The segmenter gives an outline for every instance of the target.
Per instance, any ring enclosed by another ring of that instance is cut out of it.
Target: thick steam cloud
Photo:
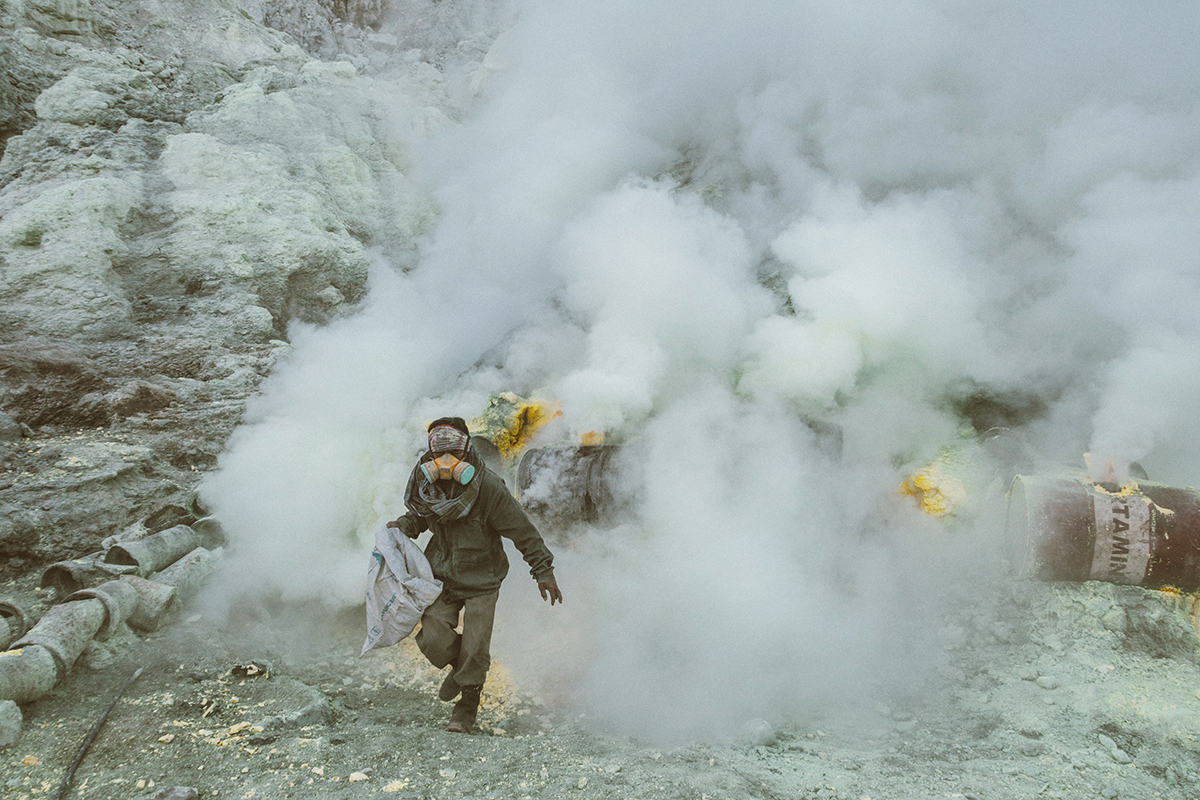
[[[1000,534],[983,520],[950,534],[895,495],[903,478],[947,447],[972,448],[979,426],[1001,422],[1038,447],[1038,463],[1126,467],[1137,460],[1159,481],[1195,484],[1200,442],[1189,421],[1200,411],[1200,264],[1200,56],[1189,40],[1200,11],[1181,3],[973,4],[941,2],[571,2],[531,0],[515,5],[484,66],[447,65],[463,120],[414,145],[415,174],[429,186],[440,213],[409,271],[380,259],[359,312],[324,328],[295,329],[293,355],[276,369],[204,490],[231,535],[235,579],[297,599],[322,599],[334,607],[358,603],[374,526],[403,512],[401,492],[427,420],[445,413],[474,417],[494,391],[536,392],[562,401],[564,417],[545,434],[571,439],[591,430],[630,447],[624,478],[638,483],[638,507],[617,526],[576,530],[556,547],[564,613],[540,607],[517,558],[503,594],[497,657],[621,728],[661,735],[722,735],[748,717],[787,713],[921,675],[947,573],[978,581],[995,571],[980,557]],[[840,457],[821,434],[840,430]],[[985,397],[995,420],[971,415]]]

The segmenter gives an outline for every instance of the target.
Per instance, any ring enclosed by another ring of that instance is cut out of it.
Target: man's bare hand
[[[538,582],[538,588],[541,594],[543,601],[549,599],[552,606],[556,603],[561,604],[563,601],[563,596],[555,580],[543,582]]]

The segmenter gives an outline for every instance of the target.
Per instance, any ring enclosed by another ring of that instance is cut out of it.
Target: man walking
[[[404,494],[408,512],[388,524],[413,539],[428,529],[434,532],[424,551],[435,577],[443,582],[443,592],[423,614],[415,642],[430,662],[439,668],[452,665],[438,692],[443,702],[458,698],[446,730],[469,734],[476,719],[481,691],[490,663],[490,643],[499,588],[510,566],[500,537],[510,538],[528,565],[543,599],[554,605],[564,600],[553,575],[553,557],[537,530],[499,476],[487,468],[470,443],[470,434],[464,419],[445,416],[428,425],[428,448],[412,471]],[[462,633],[456,631],[461,610],[463,618]]]

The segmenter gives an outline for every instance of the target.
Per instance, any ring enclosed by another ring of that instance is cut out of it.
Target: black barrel
[[[1060,478],[1017,475],[1012,482],[1008,500],[1007,527],[1017,568],[1023,576],[1044,580],[1086,581],[1095,580],[1154,588],[1169,586],[1188,592],[1200,590],[1200,492],[1143,481],[1132,482],[1123,487],[1092,482],[1084,478]]]
[[[518,497],[525,508],[534,514],[565,521],[596,521],[620,508],[622,497],[617,478],[620,447],[612,445],[563,445],[527,450],[519,462],[517,478]]]

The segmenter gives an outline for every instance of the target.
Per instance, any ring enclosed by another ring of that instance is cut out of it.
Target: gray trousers
[[[466,598],[449,596],[444,591],[424,613],[415,640],[420,650],[433,665],[440,668],[453,663],[452,677],[459,686],[483,685],[490,665],[490,643],[498,595],[496,591]],[[463,613],[463,631],[460,635],[456,630],[461,609]]]

